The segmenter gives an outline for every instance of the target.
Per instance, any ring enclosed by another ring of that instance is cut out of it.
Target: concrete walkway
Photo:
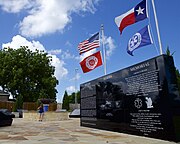
[[[32,121],[28,121],[23,119],[17,118],[15,118],[13,122],[12,126],[4,127],[0,127],[0,144],[176,144],[173,142],[166,141],[155,139],[149,138],[130,135],[119,133],[106,131],[83,127],[80,127],[80,120],[78,119],[71,119],[64,121],[48,121],[44,122]]]

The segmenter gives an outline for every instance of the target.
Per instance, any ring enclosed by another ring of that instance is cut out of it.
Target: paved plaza
[[[176,144],[173,142],[149,138],[130,135],[119,133],[101,130],[94,129],[80,126],[80,122],[79,118],[76,118],[63,121],[48,121],[44,122],[34,121],[28,121],[23,119],[17,118],[16,117],[13,121],[12,126],[4,127],[0,127],[0,144]]]

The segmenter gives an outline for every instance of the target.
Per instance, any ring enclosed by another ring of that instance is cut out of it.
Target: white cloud
[[[71,54],[67,49],[67,51],[63,51],[61,56],[63,60],[64,59],[75,59],[75,55]]]
[[[69,94],[70,94],[74,92],[75,92],[75,86],[70,86],[66,88],[66,90],[68,93]]]
[[[2,44],[2,48],[7,47],[11,47],[9,48],[17,49],[21,47],[19,46],[28,46],[30,50],[35,51],[37,49],[41,51],[45,51],[45,49],[43,45],[38,41],[34,41],[34,40],[31,42],[29,41],[25,38],[19,35],[17,35],[13,37],[11,42],[4,44]]]
[[[49,50],[48,53],[53,55],[57,55],[62,53],[62,50],[60,49],[57,49],[53,50]]]
[[[27,36],[35,37],[37,36],[41,36],[45,34],[53,33],[57,31],[62,31],[66,25],[67,24],[71,22],[71,18],[68,16],[68,12],[66,9],[66,5],[63,4],[65,3],[60,4],[58,3],[62,1],[58,1],[52,0],[47,2],[47,0],[40,0],[37,6],[33,8],[28,16],[26,16],[20,24],[20,31],[22,35]],[[60,7],[58,6],[62,5],[65,7]]]
[[[53,33],[58,31],[63,32],[64,29],[67,25],[68,24],[72,22],[72,18],[71,15],[72,13],[76,13],[80,14],[80,12],[89,12],[94,13],[96,9],[95,9],[94,5],[95,5],[101,0],[48,0],[50,1],[44,0],[12,0],[0,0],[0,5],[4,11],[13,13],[17,13],[21,11],[22,10],[26,10],[29,14],[23,18],[19,25],[20,31],[21,34],[27,37],[38,37],[44,35]]]
[[[80,78],[80,74],[78,72],[76,78],[75,76],[71,79],[69,80],[72,81],[79,80]]]
[[[0,0],[0,5],[3,10],[10,13],[17,13],[24,9],[27,9],[31,7],[33,3],[33,1],[31,0]]]
[[[104,42],[106,50],[106,55],[108,59],[112,54],[114,50],[116,47],[113,39],[111,38],[113,37],[105,37],[105,42]]]
[[[68,74],[68,70],[64,67],[64,62],[61,60],[55,55],[49,55],[52,57],[52,62],[51,63],[54,67],[55,65],[55,75],[58,80],[62,79],[64,77]]]
[[[29,49],[33,51],[38,50],[44,50],[46,53],[46,50],[42,44],[38,41],[29,41],[23,37],[19,35],[17,35],[13,37],[11,42],[7,43],[2,45],[2,48],[7,47],[13,48],[16,49],[20,48],[20,46],[28,46]],[[68,70],[64,67],[64,61],[60,60],[56,55],[50,54],[48,55],[52,57],[52,61],[51,63],[53,67],[54,65],[55,69],[55,75],[56,77],[59,81],[68,74]]]
[[[48,53],[53,55],[57,55],[62,54],[60,55],[61,59],[75,59],[76,61],[76,59],[75,55],[71,54],[69,50],[64,51],[61,49],[57,49],[53,50],[49,50]]]

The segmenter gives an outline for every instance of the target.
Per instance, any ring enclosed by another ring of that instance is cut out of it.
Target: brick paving
[[[13,121],[12,126],[4,127],[0,127],[0,144],[175,144],[175,142],[172,142],[161,140],[156,139],[137,136],[107,131],[94,129],[80,126],[80,122],[79,118],[76,118],[63,121],[44,121],[46,122],[32,121],[25,120],[22,118],[15,118]]]

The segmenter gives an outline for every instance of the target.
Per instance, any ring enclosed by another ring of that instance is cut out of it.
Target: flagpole
[[[78,108],[77,103],[78,105],[77,100],[77,74],[78,68],[75,68],[75,108]]]
[[[152,5],[154,13],[155,20],[157,32],[159,44],[160,50],[160,55],[162,55],[163,54],[161,41],[160,37],[160,33],[159,30],[157,17],[156,12],[154,1],[155,0],[152,0]]]
[[[104,66],[104,75],[108,74],[106,72],[106,52],[104,44],[104,29],[103,24],[101,24],[101,28],[102,38],[102,48],[103,52]]]

